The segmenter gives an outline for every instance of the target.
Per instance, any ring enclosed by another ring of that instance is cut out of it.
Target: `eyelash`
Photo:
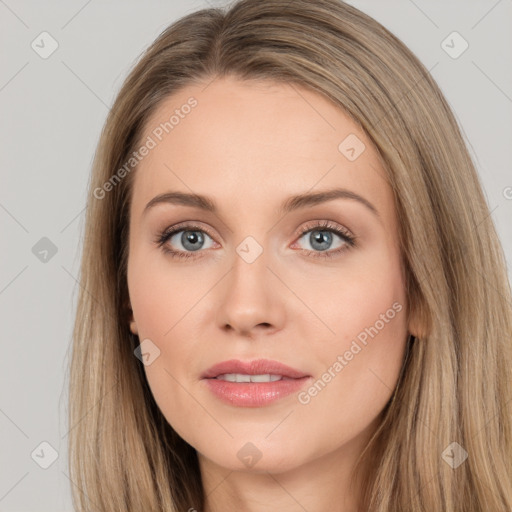
[[[338,235],[346,244],[334,250],[326,251],[314,251],[303,249],[301,250],[307,253],[311,253],[311,257],[329,259],[337,256],[342,252],[355,246],[356,237],[349,233],[348,230],[341,228],[329,221],[322,221],[315,224],[302,228],[298,235],[299,240],[305,234],[311,231],[327,231]],[[205,233],[213,239],[212,234],[206,229],[193,224],[184,223],[167,229],[159,233],[155,242],[162,250],[165,254],[169,254],[171,257],[179,259],[187,259],[197,257],[194,252],[188,251],[177,251],[170,249],[164,244],[175,234],[182,231],[199,231]],[[200,253],[205,251],[196,251]]]

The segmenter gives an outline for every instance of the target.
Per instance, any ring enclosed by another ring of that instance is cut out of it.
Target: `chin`
[[[285,448],[272,444],[267,441],[264,446],[256,440],[255,442],[234,443],[231,440],[226,448],[219,445],[220,451],[211,453],[211,450],[201,451],[201,456],[206,458],[215,464],[231,471],[244,472],[255,474],[271,473],[276,474],[287,472],[307,462],[297,457],[297,453],[300,451],[299,447]],[[240,448],[234,447],[240,444]]]

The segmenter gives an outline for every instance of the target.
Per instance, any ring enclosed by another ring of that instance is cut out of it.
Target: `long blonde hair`
[[[430,74],[402,42],[372,18],[340,0],[242,0],[225,9],[206,9],[187,15],[164,30],[141,57],[122,86],[104,126],[94,160],[87,209],[79,292],[70,365],[69,412],[69,459],[74,503],[77,511],[204,511],[205,499],[195,450],[176,434],[160,412],[149,389],[141,363],[133,354],[140,341],[129,332],[126,272],[130,197],[135,169],[115,182],[111,180],[137,147],[149,117],[169,95],[190,84],[203,84],[229,74],[243,80],[267,80],[305,86],[330,99],[360,126],[376,146],[394,194],[400,227],[400,240],[410,311],[422,319],[423,332],[411,341],[401,380],[364,455],[373,461],[364,481],[364,510],[372,512],[428,511],[493,512],[512,510],[512,393],[511,389],[512,303],[504,258],[474,166],[450,108]],[[469,457],[457,467],[448,461],[463,448]]]

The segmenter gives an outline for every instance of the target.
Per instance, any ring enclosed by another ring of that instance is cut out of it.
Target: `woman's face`
[[[147,125],[134,181],[130,217],[128,284],[133,317],[130,327],[140,338],[148,383],[159,407],[174,430],[198,451],[201,460],[230,469],[282,472],[327,456],[345,457],[358,451],[366,442],[395,387],[403,359],[408,332],[406,299],[398,243],[397,220],[391,190],[371,142],[350,118],[323,97],[302,87],[239,81],[231,77],[214,80],[209,86],[188,86],[163,103]],[[250,364],[264,358],[297,370],[296,375],[271,364]],[[230,364],[207,373],[215,364],[238,359],[240,366]],[[161,234],[175,227],[176,233],[162,238]],[[190,197],[207,196],[208,200],[192,201]]]

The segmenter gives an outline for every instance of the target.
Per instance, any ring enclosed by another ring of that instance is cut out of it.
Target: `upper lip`
[[[235,374],[260,375],[265,374],[280,375],[284,377],[297,379],[310,376],[301,371],[288,366],[274,360],[263,359],[259,359],[246,362],[234,359],[221,362],[211,367],[202,374],[200,378],[214,378],[220,375],[227,374]]]

